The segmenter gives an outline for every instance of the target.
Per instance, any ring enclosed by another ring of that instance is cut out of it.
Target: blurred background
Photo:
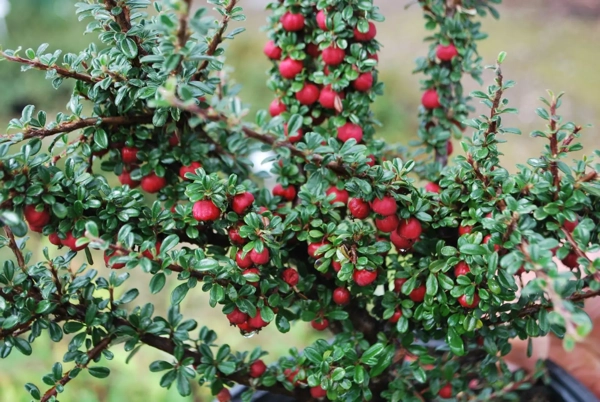
[[[506,51],[508,56],[503,68],[505,79],[515,79],[518,85],[507,93],[510,102],[521,114],[508,118],[505,124],[521,128],[523,136],[511,136],[503,147],[503,162],[514,172],[514,165],[537,155],[545,144],[528,136],[529,131],[544,128],[544,123],[534,113],[547,89],[566,92],[560,115],[578,124],[597,124],[600,116],[600,0],[506,0],[499,8],[501,20],[483,20],[483,31],[489,33],[489,39],[480,43],[480,53],[487,64],[492,64],[500,51]],[[391,141],[404,143],[415,137],[420,92],[419,77],[411,75],[415,58],[426,53],[427,46],[421,39],[426,35],[419,7],[409,0],[376,0],[386,16],[386,22],[378,25],[378,40],[384,45],[380,57],[380,79],[386,83],[385,94],[374,105],[376,116],[384,125],[379,134]],[[0,47],[14,50],[17,46],[37,48],[42,41],[50,44],[48,51],[76,52],[96,39],[94,35],[83,36],[86,24],[77,20],[73,6],[76,0],[0,0]],[[160,374],[150,373],[148,367],[153,360],[169,358],[147,347],[125,364],[126,354],[119,345],[113,349],[116,358],[109,365],[113,374],[102,381],[83,374],[69,384],[59,399],[63,402],[127,402],[145,401],[151,396],[154,402],[211,401],[206,389],[194,388],[193,397],[181,398],[175,390],[163,390],[158,385]],[[268,62],[261,52],[266,36],[261,30],[265,20],[265,0],[242,0],[241,5],[247,10],[246,32],[227,44],[228,64],[233,68],[232,77],[243,86],[241,98],[251,109],[250,118],[257,110],[267,108],[272,97],[265,85]],[[228,342],[234,350],[247,350],[260,345],[271,354],[264,359],[270,363],[292,347],[301,348],[324,334],[315,333],[307,323],[294,326],[290,334],[282,335],[272,325],[256,336],[246,339],[230,326],[219,309],[211,309],[204,294],[194,293],[183,304],[184,314],[217,331],[220,343]],[[59,90],[54,90],[41,72],[31,71],[22,74],[18,65],[2,62],[0,66],[0,126],[5,127],[11,118],[19,117],[24,106],[31,103],[51,114],[62,111],[69,98],[72,82],[66,81]],[[23,385],[30,381],[42,387],[41,377],[50,371],[53,363],[61,360],[67,344],[53,344],[45,334],[34,343],[34,354],[26,359],[15,350],[8,359],[0,360],[0,402],[25,402],[31,400]],[[154,302],[160,314],[167,308],[169,292],[153,296],[148,293],[148,277],[133,269],[128,285],[138,287],[142,293],[134,303]],[[583,131],[584,152],[589,154],[598,144],[598,131],[593,127]],[[41,256],[41,249],[48,245],[53,253],[60,252],[34,233],[28,248]],[[106,272],[99,254],[94,256],[101,274]],[[492,83],[492,72],[483,74],[487,84]],[[470,91],[479,87],[476,83],[468,81],[466,85]],[[195,6],[211,6],[204,0],[195,0]],[[2,250],[0,261],[11,257]],[[83,257],[73,264],[84,263]]]

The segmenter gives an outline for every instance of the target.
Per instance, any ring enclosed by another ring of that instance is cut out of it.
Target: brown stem
[[[558,157],[557,125],[555,118],[557,104],[555,98],[553,98],[550,108],[550,133],[551,131],[550,140],[550,156],[553,160],[550,162],[550,169],[553,179],[553,185],[555,189],[554,195],[554,199],[557,200],[559,195],[558,196],[560,181],[560,179],[557,162],[554,159]]]
[[[113,15],[112,12],[113,9],[118,6],[116,0],[104,0],[104,3],[108,12],[111,14],[123,33],[127,33],[131,29],[130,12],[129,8],[125,4],[121,5],[121,12],[117,15]],[[139,55],[146,55],[148,54],[141,45],[141,39],[136,35],[133,39],[137,45],[138,51],[138,56],[132,60],[132,64],[136,67],[140,67]]]
[[[577,255],[578,257],[586,259],[587,261],[591,263],[592,261],[581,249],[577,244],[573,238],[570,232],[564,228],[561,229],[567,240]]]
[[[573,132],[563,141],[562,146],[560,152],[567,152],[568,148],[568,147],[573,140],[574,140],[577,133],[582,130],[582,126],[576,126],[573,130]]]
[[[9,226],[5,224],[4,231],[9,241],[8,247],[11,249],[17,260],[18,265],[23,272],[27,274],[27,269],[22,251],[19,248],[17,244],[13,233]]]
[[[28,65],[34,68],[45,71],[51,70],[55,70],[60,76],[67,78],[72,78],[84,82],[91,84],[101,81],[101,79],[93,77],[89,75],[80,73],[56,66],[57,65],[47,65],[42,63],[36,59],[32,60],[27,59],[16,56],[11,56],[7,54],[3,51],[0,51],[0,56],[10,61]]]
[[[581,182],[588,182],[596,180],[598,177],[598,172],[594,171],[591,171],[582,176],[578,181]]]
[[[188,37],[187,29],[188,25],[188,21],[191,9],[192,0],[184,0],[185,6],[185,10],[180,14],[179,23],[179,27],[177,35],[178,40],[179,48],[185,47]]]
[[[490,113],[490,123],[484,135],[487,140],[488,135],[497,131],[497,121],[495,118],[498,114],[498,109],[502,98],[503,92],[503,77],[502,72],[499,65],[496,71],[496,84],[498,88],[495,95]]]

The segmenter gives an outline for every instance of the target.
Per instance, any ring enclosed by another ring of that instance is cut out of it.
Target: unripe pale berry
[[[296,195],[296,191],[295,187],[290,185],[286,188],[285,188],[280,184],[276,184],[273,189],[272,192],[274,196],[279,196],[288,201],[292,201],[295,199]]]
[[[451,61],[454,57],[458,55],[458,52],[456,48],[453,44],[449,44],[448,46],[440,45],[439,44],[436,50],[436,56],[442,61]]]
[[[459,304],[463,307],[467,308],[472,309],[477,307],[480,301],[480,298],[476,292],[473,297],[473,301],[470,303],[468,303],[466,295],[461,295],[458,299]]]
[[[349,303],[351,295],[348,289],[347,289],[343,287],[338,287],[333,291],[333,295],[332,298],[335,304],[340,305],[345,305]]]
[[[461,275],[466,275],[470,273],[470,268],[466,262],[465,261],[461,261],[455,266],[454,271],[454,275],[457,277]]]
[[[320,10],[317,14],[316,16],[316,20],[317,24],[320,29],[325,31],[327,30],[326,21],[326,15],[324,11],[325,10]]]
[[[356,26],[354,29],[354,38],[358,41],[369,41],[375,38],[377,32],[375,24],[373,22],[369,22],[369,28],[368,32],[364,33],[360,32]]]
[[[422,285],[413,290],[409,295],[409,298],[415,302],[422,302],[424,299],[426,292],[426,287]]]
[[[289,286],[293,287],[297,285],[299,281],[299,272],[292,268],[288,268],[284,270],[282,274],[282,278]]]
[[[327,319],[325,318],[319,318],[321,319],[316,319],[312,321],[311,322],[311,326],[315,329],[319,331],[323,331],[328,327],[329,323]]]
[[[137,157],[138,149],[134,147],[123,147],[121,151],[122,161],[127,164],[133,163],[137,162]]]
[[[290,59],[289,57],[280,62],[279,67],[279,71],[282,77],[288,79],[293,79],[302,71],[304,67],[302,61]]]
[[[271,103],[269,107],[269,112],[272,117],[275,117],[281,114],[287,110],[286,106],[279,98],[275,98]]]
[[[234,196],[232,200],[232,210],[240,215],[244,213],[253,203],[255,199],[252,193],[248,192],[244,192]]]
[[[315,85],[311,83],[305,83],[302,89],[295,94],[296,99],[303,105],[310,105],[316,102],[319,98],[320,93],[319,88]]]
[[[395,215],[391,215],[381,218],[375,219],[375,224],[378,230],[385,233],[391,233],[397,229],[400,222],[399,218]]]
[[[179,174],[182,179],[189,180],[185,176],[186,173],[190,173],[194,174],[196,169],[200,168],[202,167],[201,163],[197,162],[191,162],[189,166],[181,166],[179,170]]]
[[[434,109],[440,107],[441,105],[437,91],[434,89],[429,89],[424,92],[422,96],[421,101],[422,105],[427,109]]]
[[[280,22],[282,23],[283,29],[290,32],[295,31],[299,31],[303,29],[305,24],[305,20],[303,14],[294,14],[288,11],[281,17]]]
[[[376,198],[371,202],[371,207],[375,213],[380,215],[387,216],[395,214],[397,210],[397,206],[396,201],[393,197],[389,196],[384,196],[382,199]]]
[[[368,202],[358,198],[352,198],[348,203],[348,207],[352,216],[358,219],[364,219],[368,217],[371,211],[371,209]]]
[[[419,238],[422,232],[422,228],[421,223],[414,217],[404,220],[403,218],[400,222],[398,228],[398,234],[405,238],[414,240]]]
[[[199,221],[214,221],[219,219],[221,212],[219,208],[214,204],[212,200],[202,200],[196,202],[193,207],[192,214],[195,219]]]
[[[128,185],[131,189],[136,188],[141,183],[132,179],[130,174],[127,170],[123,169],[121,174],[117,177],[122,186],[123,185]]]
[[[149,193],[157,193],[166,186],[166,178],[157,176],[154,172],[149,174],[141,179],[141,188],[145,191]]]
[[[349,196],[348,192],[344,189],[338,189],[337,187],[333,186],[326,191],[326,195],[329,196],[333,194],[334,194],[335,198],[331,201],[332,205],[334,203],[340,202],[347,205]]]
[[[267,368],[266,364],[261,360],[257,360],[251,364],[249,368],[249,376],[253,378],[257,378],[260,377],[266,372]]]
[[[354,270],[353,275],[353,279],[355,283],[359,286],[367,286],[374,282],[377,278],[377,271],[372,271],[365,269],[361,270]]]
[[[275,44],[274,41],[270,40],[265,45],[263,49],[264,54],[270,59],[274,60],[278,60],[281,58],[282,54],[282,49]]]
[[[263,252],[259,252],[255,249],[251,250],[250,255],[250,257],[253,263],[257,265],[263,265],[268,263],[270,258],[270,256],[269,251],[267,247],[264,247],[262,251]]]
[[[434,193],[438,193],[438,195],[441,191],[441,187],[436,183],[430,182],[426,184],[424,188],[426,192]]]
[[[363,131],[360,126],[350,122],[347,122],[342,126],[337,129],[337,138],[341,141],[345,142],[351,139],[355,139],[357,143],[361,143],[363,136]]]
[[[372,88],[373,82],[374,81],[373,76],[371,72],[367,72],[360,74],[358,78],[354,81],[352,83],[353,88],[358,91],[362,92],[366,92]]]
[[[251,267],[253,263],[250,257],[250,253],[248,253],[244,256],[241,255],[243,255],[243,251],[242,250],[238,250],[236,254],[236,262],[239,267],[243,269],[245,269]]]
[[[333,45],[323,49],[322,54],[323,63],[330,66],[336,66],[342,63],[345,57],[345,50]]]

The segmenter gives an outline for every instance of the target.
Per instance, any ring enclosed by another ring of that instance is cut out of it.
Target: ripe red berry
[[[251,328],[256,329],[260,329],[268,325],[268,322],[267,322],[263,320],[260,314],[260,309],[256,308],[256,314],[255,316],[248,319],[248,321],[247,321]]]
[[[398,234],[403,237],[409,239],[418,239],[422,232],[422,227],[420,221],[414,217],[412,217],[406,220],[401,220],[398,227]]]
[[[449,139],[446,144],[446,149],[448,157],[449,156],[453,153],[453,145],[451,141]]]
[[[185,180],[190,180],[185,177],[185,173],[190,173],[194,174],[196,169],[201,168],[202,166],[200,162],[191,162],[189,166],[181,166],[179,170],[179,174],[181,178]]]
[[[293,287],[297,285],[299,281],[299,272],[292,268],[288,268],[284,270],[282,274],[282,278],[288,285]]]
[[[220,216],[221,212],[219,208],[214,204],[212,200],[202,200],[198,201],[193,205],[192,214],[195,219],[199,221],[216,221]]]
[[[562,258],[562,263],[569,268],[572,269],[579,267],[577,252],[571,251],[563,260]]]
[[[326,31],[327,29],[326,22],[326,18],[327,18],[325,13],[324,10],[320,10],[317,14],[316,16],[316,20],[318,27],[322,30]]]
[[[249,317],[248,314],[241,312],[236,306],[233,311],[230,313],[226,315],[226,316],[230,323],[234,325],[238,325],[243,323],[247,321]]]
[[[141,186],[143,190],[149,193],[157,193],[166,186],[166,178],[157,176],[154,172],[149,174],[141,179]]]
[[[345,305],[349,303],[351,295],[348,289],[347,289],[343,287],[338,287],[333,291],[333,295],[332,298],[334,303],[338,305]]]
[[[461,295],[458,299],[459,304],[463,307],[472,309],[477,307],[480,301],[480,298],[476,292],[473,297],[473,301],[469,304],[467,301],[467,296],[465,295]]]
[[[30,226],[38,227],[42,227],[49,223],[51,217],[50,214],[45,206],[41,211],[37,211],[35,205],[31,204],[24,207],[24,216]]]
[[[142,252],[142,255],[147,258],[150,259],[154,259],[154,257],[159,255],[162,243],[161,241],[157,241],[155,244],[156,253],[157,254],[153,255],[151,250],[149,249]]]
[[[175,147],[175,146],[179,145],[179,138],[177,134],[175,132],[170,138],[169,136],[168,142],[171,147]]]
[[[272,117],[275,117],[281,114],[287,110],[286,105],[279,98],[275,98],[271,103],[269,107],[269,112]]]
[[[268,263],[270,258],[270,255],[269,250],[267,247],[263,247],[263,248],[262,252],[259,252],[255,249],[251,250],[250,255],[250,257],[253,263],[257,265],[263,265]]]
[[[441,398],[448,399],[452,397],[453,392],[451,384],[446,384],[439,390],[438,394]]]
[[[458,229],[459,236],[465,235],[471,233],[473,229],[473,226],[464,226],[460,225]]]
[[[264,54],[270,59],[274,60],[278,60],[281,58],[282,54],[282,49],[276,45],[274,41],[270,40],[265,45],[263,49]]]
[[[574,221],[570,221],[566,219],[565,220],[563,226],[565,230],[566,230],[571,233],[573,232],[578,225],[578,223],[579,223],[577,219]]]
[[[243,269],[250,268],[248,267],[252,266],[252,261],[250,257],[250,253],[247,253],[243,258],[242,256],[243,252],[242,250],[238,250],[236,254],[236,262],[239,267]]]
[[[354,29],[354,38],[358,41],[369,41],[375,38],[377,32],[375,24],[373,22],[369,22],[369,28],[368,32],[364,33],[360,32],[356,26]]]
[[[326,195],[329,196],[333,194],[334,194],[335,198],[331,201],[332,205],[334,203],[340,202],[347,205],[349,196],[348,192],[344,189],[338,189],[337,187],[333,186],[326,191]]]
[[[104,253],[104,260],[106,267],[113,269],[120,269],[124,268],[126,264],[124,263],[116,263],[110,264],[110,259],[113,257],[122,256],[123,254],[122,252],[116,251],[112,254],[108,254],[108,250],[107,249]]]
[[[387,216],[392,215],[396,213],[397,207],[396,201],[393,197],[389,196],[384,196],[382,199],[376,198],[371,202],[371,207],[374,212],[380,215]]]
[[[317,254],[317,250],[321,247],[327,244],[330,242],[324,241],[321,242],[311,243],[308,246],[308,255],[314,258],[319,258],[323,255],[321,254]]]
[[[335,272],[339,272],[341,269],[341,263],[338,261],[333,260],[331,264]]]
[[[430,182],[426,184],[424,188],[426,192],[437,193],[439,194],[441,191],[441,187],[436,183]]]
[[[486,244],[492,239],[492,236],[489,234],[483,238],[483,243]],[[499,251],[500,249],[500,245],[496,244],[494,244],[494,251]]]
[[[119,182],[123,185],[128,185],[131,189],[136,188],[141,183],[132,179],[131,178],[130,172],[126,171],[128,170],[123,169],[121,174],[118,176]]]
[[[293,384],[295,386],[299,385],[299,381],[295,379],[299,372],[299,369],[289,369],[289,368],[284,370],[284,376],[285,374],[287,380]]]
[[[295,199],[296,195],[296,191],[295,187],[290,185],[286,188],[285,188],[280,184],[276,184],[273,189],[272,192],[274,196],[279,196],[288,201],[292,201]]]
[[[422,302],[424,299],[426,292],[426,288],[423,284],[413,290],[409,295],[409,298],[415,302]]]
[[[368,157],[367,155],[367,160],[366,164],[371,167],[375,165],[376,161],[375,156],[373,155],[369,155]]]
[[[243,333],[245,333],[252,332],[253,330],[252,326],[251,328],[247,321],[237,325],[238,329]]]
[[[288,79],[293,79],[302,71],[304,67],[302,61],[290,59],[289,57],[280,62],[279,67],[279,71],[282,77]]]
[[[230,391],[226,388],[224,388],[216,395],[218,402],[230,402],[231,400],[231,396]]]
[[[305,20],[303,14],[294,14],[288,11],[281,17],[280,21],[282,24],[284,30],[289,31],[299,31],[303,29],[305,24]]]
[[[303,131],[302,129],[298,129],[296,133],[292,135],[289,135],[287,122],[284,125],[284,133],[286,138],[292,143],[293,143],[297,142],[301,140],[303,136]]]
[[[323,49],[322,54],[323,64],[330,66],[336,66],[342,63],[345,57],[345,50],[333,45]]]
[[[138,149],[134,147],[123,147],[121,151],[121,154],[123,163],[128,164],[137,162],[137,157]]]
[[[239,246],[240,246],[244,245],[247,241],[248,240],[242,237],[241,236],[239,232],[239,227],[233,226],[228,229],[228,235],[232,244]]]
[[[61,239],[60,238],[57,233],[51,233],[48,237],[50,243],[56,246],[62,245]]]
[[[295,94],[296,99],[303,105],[311,105],[316,102],[319,98],[320,93],[319,88],[315,85],[311,83],[305,83],[302,89]]]
[[[398,232],[398,230],[394,230],[391,232],[390,239],[391,241],[397,249],[402,250],[410,250],[414,244],[414,240],[405,238],[401,236]]]
[[[319,46],[313,43],[309,43],[308,45],[307,43],[305,50],[307,54],[311,57],[316,59],[321,53]]]
[[[232,207],[233,211],[240,215],[244,213],[253,203],[255,199],[252,193],[248,192],[244,192],[234,196],[232,202]]]
[[[422,96],[421,102],[423,106],[427,109],[433,109],[437,108],[441,106],[438,95],[437,91],[434,89],[429,89],[424,92]]]
[[[325,390],[319,385],[320,386],[311,387],[310,390],[311,397],[318,399],[325,398],[327,395],[327,391]]]
[[[265,372],[267,368],[266,364],[261,360],[257,360],[251,364],[249,368],[249,376],[253,378],[257,378],[262,376]]]
[[[368,54],[366,58],[374,60],[378,62],[379,60],[378,54],[376,53],[372,54]]]
[[[329,323],[327,319],[325,318],[319,318],[321,319],[316,319],[312,321],[311,322],[311,326],[315,329],[319,331],[323,331],[324,330],[328,327]]]
[[[66,233],[66,237],[65,238],[61,240],[62,246],[63,245],[69,248],[73,251],[80,251],[87,247],[87,244],[82,245],[80,246],[76,246],[76,244],[77,238],[73,237],[72,232],[71,233],[70,231]]]
[[[436,56],[442,61],[451,61],[454,57],[458,55],[458,52],[456,48],[453,44],[449,44],[448,46],[440,45],[439,44],[436,50]]]
[[[326,85],[321,91],[319,97],[319,102],[322,107],[330,109],[336,109],[336,101],[339,105],[344,96],[343,93],[338,93],[332,89],[331,85]]]
[[[465,261],[461,261],[455,266],[454,271],[455,278],[461,275],[466,275],[470,273],[470,268],[466,262]]]
[[[358,219],[364,219],[368,217],[371,211],[371,209],[368,202],[358,198],[351,198],[348,203],[348,207],[352,216]]]
[[[372,271],[365,269],[361,270],[354,270],[353,275],[353,279],[356,284],[360,286],[368,286],[376,280],[378,275],[376,270]]]
[[[347,122],[342,126],[337,129],[337,138],[341,141],[345,142],[351,139],[355,139],[357,143],[361,143],[363,136],[363,131],[360,126],[353,123]]]
[[[402,287],[407,280],[406,278],[395,278],[394,281],[394,291],[399,293],[400,292]]]
[[[390,233],[394,231],[398,228],[400,221],[396,215],[391,215],[381,218],[375,219],[375,224],[378,229],[382,232],[386,233]]]
[[[402,311],[400,310],[396,310],[392,316],[392,317],[389,318],[389,322],[393,323],[397,323],[402,316]]]
[[[362,92],[366,92],[370,90],[372,88],[373,82],[374,81],[373,76],[371,72],[366,72],[361,74],[360,74],[358,78],[354,81],[352,83],[353,88],[358,91]]]

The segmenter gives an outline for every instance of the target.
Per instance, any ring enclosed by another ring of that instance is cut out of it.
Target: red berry
[[[393,323],[397,323],[402,316],[402,311],[400,310],[396,310],[392,316],[392,317],[389,318],[389,322]]]
[[[335,272],[339,272],[341,269],[341,263],[338,261],[332,261],[332,266]]]
[[[368,157],[367,155],[367,160],[366,164],[371,167],[375,165],[376,161],[375,156],[373,155],[369,155]]]
[[[173,147],[179,145],[179,138],[175,132],[171,137],[169,137],[168,141],[170,146]]]
[[[251,364],[249,368],[249,376],[253,378],[257,378],[262,376],[265,372],[267,368],[266,364],[261,360],[257,360]]]
[[[323,49],[322,54],[323,64],[331,66],[336,66],[342,63],[345,57],[345,50],[337,47],[338,46],[333,45]]]
[[[391,241],[397,249],[402,250],[410,250],[415,242],[413,240],[402,237],[398,232],[398,230],[394,230],[391,232],[390,239]]]
[[[199,221],[216,221],[220,216],[221,212],[219,208],[214,204],[212,200],[202,200],[196,202],[193,206],[192,214],[195,219]]]
[[[310,43],[306,45],[306,53],[311,57],[316,59],[321,53],[321,52],[318,45],[311,43]]]
[[[31,204],[24,207],[24,216],[30,226],[38,227],[42,227],[49,223],[51,217],[50,214],[45,206],[41,211],[37,211],[35,205]]]
[[[316,20],[318,27],[322,30],[326,31],[327,29],[326,22],[326,18],[327,18],[325,13],[324,10],[320,10],[317,14],[316,16]]]
[[[286,105],[279,98],[275,98],[271,103],[269,107],[269,112],[272,117],[275,117],[281,114],[287,110]]]
[[[517,271],[515,274],[516,275],[521,275],[525,273],[526,272],[525,267],[523,264]]]
[[[390,233],[394,231],[398,228],[400,221],[396,215],[390,215],[375,220],[375,224],[378,229],[382,232],[386,233]]]
[[[248,319],[248,321],[247,321],[251,328],[256,329],[260,329],[268,325],[268,322],[267,322],[263,320],[260,314],[260,309],[256,308],[256,314],[255,316]]]
[[[345,305],[349,303],[351,295],[348,289],[347,289],[343,287],[337,287],[333,292],[333,296],[332,298],[335,304],[340,305]]]
[[[123,169],[121,174],[118,176],[119,182],[123,185],[127,185],[132,189],[137,187],[141,183],[138,181],[132,180],[129,172],[124,169]]]
[[[114,253],[109,255],[107,249],[104,253],[104,260],[105,264],[108,268],[115,269],[120,269],[124,268],[126,264],[124,263],[116,263],[110,264],[110,259],[113,257],[121,256],[124,254],[121,252],[115,251]]]
[[[243,269],[250,268],[248,267],[252,266],[252,261],[250,257],[250,253],[247,253],[243,258],[242,256],[243,252],[244,251],[240,250],[236,252],[236,262],[239,267]]]
[[[367,286],[374,282],[377,278],[377,271],[370,271],[366,269],[361,270],[354,270],[353,275],[353,279],[356,284],[360,286]]]
[[[471,233],[473,229],[473,226],[464,226],[460,225],[458,229],[459,236],[465,235]]]
[[[256,288],[258,288],[260,279],[260,271],[256,268],[249,268],[242,271],[242,276],[246,279],[247,283],[255,287]],[[249,277],[254,275],[258,278],[257,279],[251,278],[252,277]]]
[[[121,154],[123,163],[128,164],[137,162],[137,157],[138,149],[134,147],[123,147],[121,151]]]
[[[285,125],[284,123],[284,133],[286,138],[292,143],[293,143],[297,142],[301,140],[303,136],[303,132],[302,129],[298,129],[295,135],[289,135],[287,122]]]
[[[282,274],[282,278],[288,285],[293,287],[297,285],[299,281],[299,276],[298,271],[292,268],[288,268],[284,270]]]
[[[253,203],[255,199],[252,193],[248,192],[244,192],[234,196],[232,202],[232,207],[233,211],[240,215],[244,213]]]
[[[375,198],[371,203],[371,207],[375,213],[380,215],[387,216],[392,215],[396,213],[397,207],[396,200],[390,196],[386,196],[381,199]]]
[[[439,101],[438,92],[434,89],[429,89],[423,93],[421,101],[422,105],[427,109],[433,109],[437,108],[441,106],[441,104]]]
[[[326,195],[329,196],[334,193],[335,198],[331,201],[332,205],[334,203],[340,202],[344,204],[348,203],[349,194],[348,193],[345,189],[341,189],[341,190],[334,186],[332,186],[326,191]]]
[[[331,85],[326,85],[321,91],[319,97],[319,102],[322,107],[330,109],[336,109],[336,102],[340,104],[342,99],[344,98],[343,93],[338,93],[332,89]]]
[[[315,85],[311,83],[305,83],[302,89],[295,94],[296,99],[303,105],[310,105],[316,102],[319,98],[320,93],[319,88]]]
[[[227,318],[231,324],[236,325],[242,324],[248,320],[248,314],[241,312],[236,306],[233,311],[225,316],[227,317]]]
[[[157,241],[155,244],[156,253],[157,254],[153,255],[150,249],[143,251],[142,254],[145,257],[149,259],[154,259],[154,257],[159,255],[162,243],[161,241]]]
[[[296,190],[294,186],[289,186],[286,188],[282,188],[284,187],[280,184],[276,184],[273,189],[272,192],[274,196],[279,196],[288,201],[292,201],[295,199],[296,195]]]
[[[327,394],[327,391],[325,390],[320,386],[310,387],[310,393],[313,398],[318,399],[325,398]]]
[[[365,92],[369,91],[372,87],[374,81],[373,76],[371,72],[367,72],[359,75],[359,76],[356,80],[352,82],[352,85],[354,89],[361,92]]]
[[[400,292],[402,287],[407,280],[406,278],[395,278],[394,281],[394,291],[399,293]]]
[[[51,233],[48,237],[50,243],[56,246],[62,245],[61,239],[60,238],[57,233]]]
[[[376,54],[368,54],[367,58],[370,59],[372,59],[378,62],[379,60],[378,54],[374,53]]]
[[[87,244],[82,245],[80,246],[76,246],[76,243],[77,239],[73,237],[72,232],[71,233],[70,231],[66,233],[66,237],[65,238],[61,240],[62,246],[63,245],[69,248],[73,251],[80,251],[87,247]]]
[[[579,267],[578,258],[578,257],[576,253],[577,252],[571,251],[562,261],[563,264],[569,268],[572,269]]]
[[[492,236],[488,234],[483,239],[483,243],[486,244],[492,239]],[[499,251],[500,249],[500,245],[496,244],[494,244],[494,251]]]
[[[578,225],[578,223],[579,223],[577,219],[574,221],[570,221],[566,219],[565,220],[563,226],[565,230],[566,230],[571,233],[573,232]]]
[[[453,145],[451,141],[449,140],[448,139],[446,146],[447,155],[450,156],[453,152]]]
[[[453,59],[454,57],[458,55],[458,52],[456,48],[453,44],[449,44],[448,46],[440,45],[439,44],[436,50],[436,56],[442,61],[449,61]]]
[[[284,370],[284,376],[285,374],[287,380],[293,384],[295,386],[299,385],[299,381],[295,379],[299,372],[299,369],[289,369],[289,368]]]
[[[227,388],[223,388],[216,396],[218,401],[221,402],[230,402],[231,400],[231,396],[230,392]]]
[[[284,30],[289,31],[298,31],[303,29],[305,24],[305,20],[303,14],[294,14],[288,11],[281,17],[280,21],[282,24]]]
[[[39,226],[29,225],[29,229],[32,231],[39,233],[42,233],[43,231],[43,226]]]
[[[251,332],[254,330],[250,326],[247,321],[237,325],[238,329],[243,333],[246,333]]]
[[[355,139],[357,143],[361,143],[363,136],[363,132],[362,128],[358,125],[348,122],[342,126],[337,129],[337,138],[341,141],[345,142],[351,139]]]
[[[143,190],[149,193],[157,193],[166,186],[166,178],[157,176],[154,172],[149,174],[141,179],[141,186]]]
[[[401,220],[398,227],[398,234],[403,237],[409,239],[418,239],[422,232],[422,227],[420,222],[414,216],[406,220]]]
[[[465,295],[460,296],[458,299],[459,304],[463,307],[472,309],[477,307],[479,303],[480,299],[480,298],[476,292],[473,297],[473,301],[469,304],[467,301],[467,296]]]
[[[191,162],[189,166],[181,166],[179,170],[179,174],[182,179],[187,180],[188,180],[185,176],[186,173],[190,173],[195,174],[196,169],[200,168],[202,167],[201,163],[197,162]]]
[[[239,232],[239,227],[233,226],[229,228],[228,233],[231,243],[235,245],[240,246],[244,245],[247,241],[245,238],[241,237],[240,233]]]
[[[319,259],[323,255],[321,254],[317,254],[317,250],[321,247],[329,243],[330,242],[324,241],[321,242],[311,243],[308,246],[308,253],[311,257]]]
[[[348,207],[352,216],[358,219],[364,219],[368,217],[371,211],[371,209],[368,202],[358,198],[352,198],[348,203]]]
[[[270,40],[265,45],[263,49],[264,54],[270,59],[274,60],[278,60],[281,58],[282,54],[282,49],[275,44],[274,41]]]
[[[426,291],[426,287],[422,285],[413,290],[409,295],[409,298],[415,302],[422,302],[424,299]]]
[[[269,250],[267,247],[263,247],[263,248],[262,252],[259,252],[255,249],[251,250],[250,255],[250,257],[253,263],[257,265],[263,265],[268,263],[270,259],[270,255]]]
[[[311,322],[311,326],[315,329],[319,331],[323,331],[324,330],[328,327],[329,323],[327,319],[326,318],[322,318],[320,319],[316,319],[312,321]]]
[[[369,41],[375,38],[377,32],[375,24],[373,22],[369,22],[369,28],[368,32],[364,33],[360,32],[356,26],[354,29],[354,38],[358,41]]]
[[[302,71],[304,67],[302,61],[290,59],[289,57],[280,62],[279,67],[279,71],[282,77],[288,79],[293,79]]]
[[[442,398],[447,399],[452,397],[453,392],[451,384],[446,384],[439,390],[438,395]]]
[[[441,187],[436,183],[430,182],[426,184],[424,188],[426,192],[437,193],[439,194],[441,191]]]
[[[466,262],[465,261],[461,261],[455,266],[454,271],[455,278],[461,275],[466,275],[470,273],[470,268]]]

